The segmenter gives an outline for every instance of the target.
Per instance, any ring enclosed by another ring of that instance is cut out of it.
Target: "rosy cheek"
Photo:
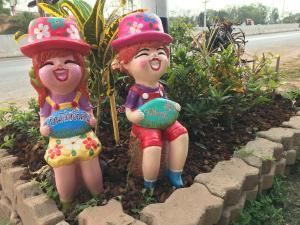
[[[146,60],[141,60],[138,65],[140,68],[144,68],[147,67],[148,63],[148,61]]]
[[[82,75],[81,67],[78,65],[74,65],[68,68],[70,72],[70,77],[71,75],[72,79],[79,80],[81,79]]]
[[[51,70],[46,68],[41,68],[39,71],[39,76],[41,80],[44,85],[47,84],[51,83],[52,78],[51,80],[52,77],[53,79],[53,75]]]

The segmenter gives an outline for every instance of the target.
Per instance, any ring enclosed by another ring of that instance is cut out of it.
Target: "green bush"
[[[37,111],[38,108],[36,100],[31,99],[28,104],[29,104],[29,110],[22,110],[18,108],[13,104],[11,104],[7,107],[0,108],[0,128],[8,126],[12,127],[16,133],[15,134],[20,134],[29,137],[33,144],[35,143],[43,138],[40,134],[39,129],[39,119]],[[14,138],[14,133],[10,136],[5,136],[4,140],[5,147],[9,148],[13,148]]]
[[[32,19],[36,18],[36,15],[30,12],[22,12],[12,17],[11,18],[9,21],[11,25],[8,29],[3,32],[5,34],[13,34],[18,31],[20,31],[24,33],[27,33],[28,27],[28,25]]]
[[[284,207],[288,199],[286,194],[289,190],[289,188],[286,184],[286,181],[281,177],[275,177],[273,186],[271,190],[265,195],[261,195],[254,201],[248,201],[243,211],[240,215],[238,219],[232,225],[285,225],[284,212]]]
[[[278,84],[280,74],[276,73],[271,66],[272,56],[257,58],[257,66],[253,69],[246,65],[241,63],[239,58],[236,55],[231,45],[219,52],[213,53],[205,47],[205,43],[196,51],[192,43],[181,40],[176,42],[171,51],[171,64],[168,73],[164,78],[166,81],[168,94],[171,99],[181,104],[182,108],[180,118],[190,130],[192,136],[199,134],[203,126],[214,119],[218,119],[225,126],[232,127],[234,116],[258,104],[263,104],[270,100],[271,96]],[[185,40],[192,40],[184,36],[190,35],[190,29],[182,24],[177,23],[172,25],[171,33],[175,41],[178,40],[183,36]],[[177,30],[176,26],[180,27]]]

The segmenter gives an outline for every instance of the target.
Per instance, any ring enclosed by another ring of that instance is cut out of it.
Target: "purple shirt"
[[[75,91],[63,96],[59,95],[50,94],[51,99],[57,104],[63,103],[66,102],[72,102],[74,99],[76,95],[76,93]],[[42,117],[47,117],[51,115],[54,111],[54,110],[49,104],[46,100],[44,104],[40,109],[39,114]],[[81,95],[78,104],[80,109],[82,109],[86,111],[88,111],[92,109],[92,106],[89,100],[83,95]]]
[[[144,100],[142,96],[143,93],[147,93],[147,94],[151,93],[155,93],[155,92],[159,93],[161,90],[162,94],[162,98],[167,98],[164,90],[159,88],[160,87],[154,88],[148,87],[141,84],[134,84],[130,89],[127,96],[125,104],[125,107],[132,109],[134,109],[138,108],[142,105],[144,104]],[[135,91],[133,91],[134,85],[140,92],[140,94],[139,94]]]

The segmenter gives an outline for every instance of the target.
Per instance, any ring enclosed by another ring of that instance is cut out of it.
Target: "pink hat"
[[[162,23],[160,19],[156,14],[148,12],[138,12],[130,14],[123,18],[119,24],[119,29],[118,38],[111,43],[113,48],[117,53],[121,49],[125,47],[139,42],[150,41],[159,41],[165,44],[170,44],[173,38],[168,34],[164,33]]]
[[[20,48],[23,54],[29,57],[32,57],[36,54],[42,51],[53,49],[66,49],[75,51],[85,55],[89,54],[90,46],[83,41],[80,37],[79,31],[76,24],[74,20],[69,18],[44,17],[40,17],[31,21],[28,28],[28,43]]]

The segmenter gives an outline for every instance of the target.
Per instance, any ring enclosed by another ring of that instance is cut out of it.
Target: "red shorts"
[[[173,141],[181,135],[187,133],[187,129],[177,121],[176,122],[167,128],[163,130],[148,128],[146,128],[133,124],[132,129],[132,135],[138,139],[138,140],[141,144],[142,149],[153,146],[158,146],[162,147],[163,145],[163,140],[167,140],[169,142]]]

